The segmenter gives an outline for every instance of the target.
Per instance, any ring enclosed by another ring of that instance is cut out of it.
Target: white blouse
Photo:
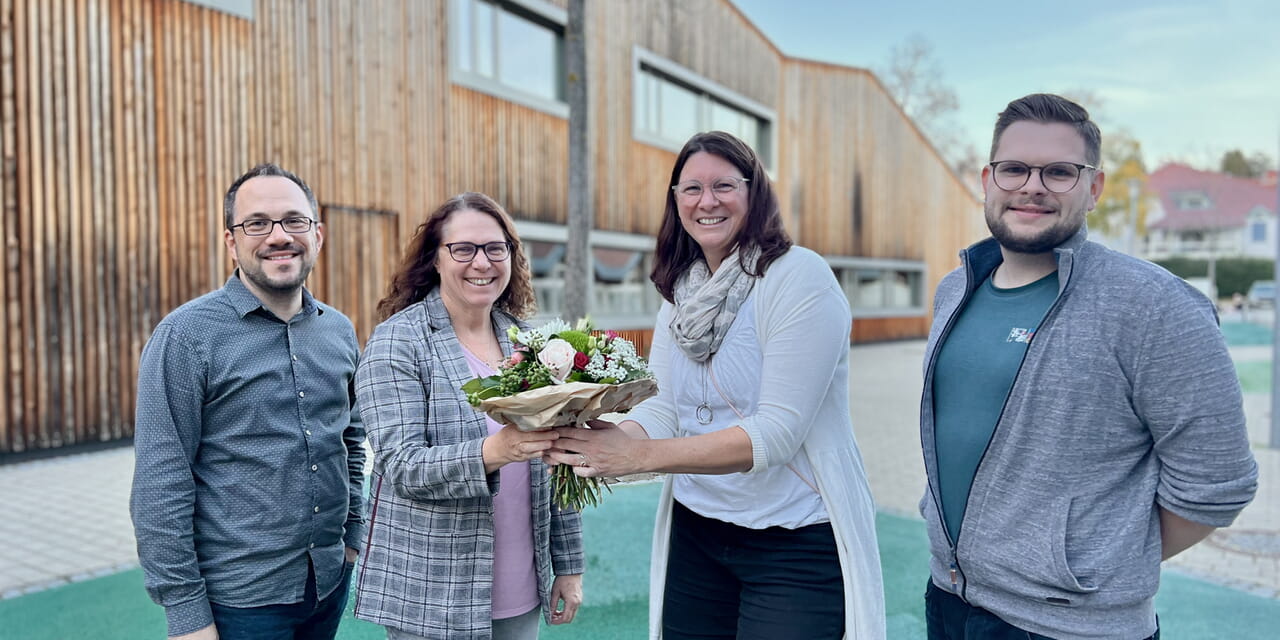
[[[756,412],[760,389],[763,355],[757,340],[753,293],[744,301],[719,350],[709,361],[714,373],[714,381],[708,373],[708,364],[695,362],[683,354],[673,340],[669,342],[670,364],[668,379],[661,381],[675,390],[676,415],[681,436],[705,434],[741,424],[742,420],[732,407],[748,417]],[[778,526],[792,529],[827,521],[827,514],[820,497],[798,474],[812,482],[813,475],[807,459],[797,455],[790,465],[776,465],[755,474],[728,474],[724,475],[680,474],[674,476],[674,498],[699,515],[754,529]],[[711,408],[712,421],[706,425],[699,423],[697,407],[705,402]]]

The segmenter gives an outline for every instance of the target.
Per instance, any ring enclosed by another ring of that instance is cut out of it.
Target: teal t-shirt
[[[958,537],[971,485],[979,462],[990,440],[1031,338],[1058,294],[1057,271],[1033,283],[1012,289],[997,289],[989,278],[980,285],[959,315],[938,354],[933,381],[933,399],[937,468],[944,521],[953,541]]]

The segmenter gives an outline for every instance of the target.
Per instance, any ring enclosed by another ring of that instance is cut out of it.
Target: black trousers
[[[957,596],[935,586],[930,579],[925,594],[928,640],[1052,640],[1046,636],[1035,634],[1009,624],[988,610],[970,605]],[[1146,640],[1159,640],[1159,629]]]
[[[662,620],[664,640],[741,640],[803,638],[807,640],[840,639],[844,632],[844,598],[842,576],[835,540],[829,522],[792,530],[776,526],[758,531],[700,516],[677,502],[674,506]]]

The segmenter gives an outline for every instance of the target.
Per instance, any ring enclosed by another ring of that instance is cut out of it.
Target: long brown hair
[[[697,260],[703,258],[701,248],[684,229],[680,221],[674,191],[670,188],[676,184],[687,160],[697,152],[706,152],[732,163],[747,180],[748,196],[747,218],[739,230],[734,242],[734,247],[757,246],[761,254],[753,272],[742,262],[745,252],[739,252],[739,263],[749,275],[762,276],[770,264],[793,245],[783,225],[776,193],[759,157],[748,145],[730,134],[720,131],[697,133],[682,148],[673,167],[667,190],[664,216],[657,238],[654,266],[650,277],[661,295],[669,302],[674,302],[674,290],[677,279]]]
[[[472,210],[489,215],[497,221],[511,247],[511,276],[508,286],[495,303],[495,307],[521,319],[531,316],[536,310],[536,302],[531,282],[530,269],[512,220],[505,210],[491,198],[481,193],[465,192],[449,199],[431,214],[418,227],[407,246],[399,268],[392,278],[386,295],[378,304],[379,319],[383,320],[426,297],[441,281],[435,263],[442,239],[442,228],[453,213],[465,210]]]

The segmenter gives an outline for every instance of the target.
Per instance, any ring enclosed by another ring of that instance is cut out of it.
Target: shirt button
[[[320,511],[320,507],[319,506],[315,506],[314,508],[314,512],[317,513]]]
[[[314,549],[315,547],[315,543],[310,543],[309,546],[309,548]]]
[[[305,429],[305,434],[309,436],[311,435],[311,432],[308,428],[306,431]]]
[[[310,469],[314,472],[318,470],[318,466],[316,465],[312,465]]]
[[[305,392],[300,391],[298,394],[300,398],[304,398],[305,396]]]
[[[293,361],[297,361],[298,359],[299,358],[295,355],[293,355],[291,356]]]

